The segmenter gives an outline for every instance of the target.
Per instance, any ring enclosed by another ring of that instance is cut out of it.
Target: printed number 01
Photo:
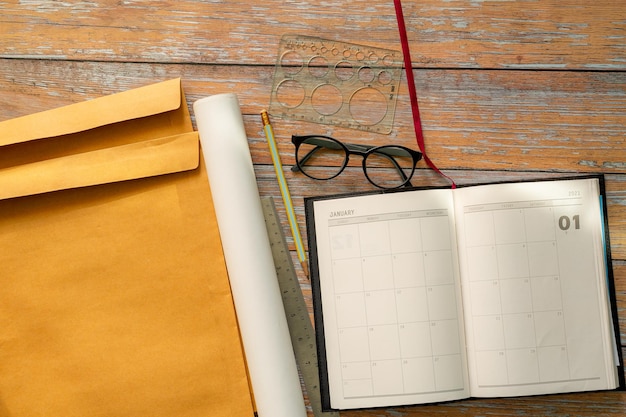
[[[560,229],[564,231],[570,230],[569,229],[571,225],[571,221],[569,217],[564,215],[559,218],[558,224]],[[579,215],[573,215],[572,219],[574,223],[574,227],[576,230],[580,229],[580,222]]]

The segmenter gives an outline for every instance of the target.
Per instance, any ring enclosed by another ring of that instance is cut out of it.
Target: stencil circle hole
[[[378,79],[379,83],[383,85],[387,85],[391,83],[393,79],[392,75],[387,71],[383,70],[378,75]]]
[[[367,87],[357,90],[350,99],[349,108],[353,119],[362,126],[371,126],[381,122],[385,117],[387,113],[387,103],[384,95],[378,89]]]
[[[305,96],[305,91],[301,84],[293,80],[285,80],[278,85],[276,91],[276,96],[277,100],[282,106],[290,108],[295,108],[299,106],[303,103]]]
[[[356,54],[356,59],[360,61],[363,61],[365,58],[365,56],[364,52],[360,51],[359,50]]]
[[[310,74],[317,78],[323,78],[328,74],[329,70],[329,65],[327,59],[321,56],[313,56],[309,61],[308,65]]]
[[[375,74],[371,67],[363,67],[359,69],[359,80],[362,82],[367,84],[372,82],[375,78]]]
[[[340,90],[335,86],[328,84],[324,84],[317,87],[312,93],[311,100],[312,107],[319,113],[326,116],[332,115],[336,113],[341,109],[343,102],[343,97]]]
[[[335,74],[338,79],[342,81],[346,81],[350,79],[354,76],[355,71],[352,64],[346,61],[341,61],[336,64],[335,69]]]
[[[393,66],[395,61],[393,56],[389,55],[385,55],[383,58],[383,62],[384,66],[390,67]]]
[[[281,57],[280,61],[280,65],[284,72],[288,74],[295,74],[299,72],[303,67],[303,60],[300,54],[293,51],[289,51],[284,53]]]

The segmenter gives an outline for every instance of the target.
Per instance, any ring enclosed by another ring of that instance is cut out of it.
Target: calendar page
[[[607,266],[604,261],[601,209],[597,179],[488,185],[455,190],[458,238],[460,253],[472,396],[511,396],[615,388],[615,365],[612,354],[610,313],[605,283]]]
[[[463,398],[469,395],[456,245],[451,190],[428,190],[415,194],[408,192],[314,201],[317,256],[322,303],[324,340],[332,408],[358,408],[440,401]]]

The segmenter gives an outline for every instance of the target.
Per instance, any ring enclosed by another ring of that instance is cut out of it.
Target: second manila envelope
[[[0,416],[129,417],[143,416],[160,417],[253,416],[253,409],[243,354],[207,176],[200,156],[198,135],[193,130],[180,79],[176,79],[0,123],[0,374]]]

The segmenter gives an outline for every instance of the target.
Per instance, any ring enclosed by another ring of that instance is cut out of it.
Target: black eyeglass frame
[[[369,182],[375,186],[382,189],[394,189],[406,186],[411,186],[410,181],[415,171],[417,163],[422,159],[422,153],[404,146],[398,145],[389,145],[375,146],[356,144],[344,143],[330,136],[318,135],[292,135],[292,142],[295,147],[296,165],[292,166],[292,171],[299,171],[308,177],[317,180],[329,180],[339,176],[348,165],[350,155],[357,155],[362,157],[362,167],[364,174]],[[336,149],[342,149],[345,155],[343,163],[336,174],[327,178],[318,178],[310,175],[302,168],[301,164],[305,163],[317,150],[327,146],[318,145],[314,148],[305,154],[302,158],[298,158],[298,152],[301,145],[308,139],[319,138],[334,143],[340,147]],[[391,162],[398,172],[403,180],[401,184],[390,187],[381,186],[372,180],[368,174],[366,162],[367,157],[374,154],[380,156],[387,157]],[[394,154],[393,149],[400,149],[406,152],[411,156],[413,163],[411,171],[408,176],[393,157]]]

